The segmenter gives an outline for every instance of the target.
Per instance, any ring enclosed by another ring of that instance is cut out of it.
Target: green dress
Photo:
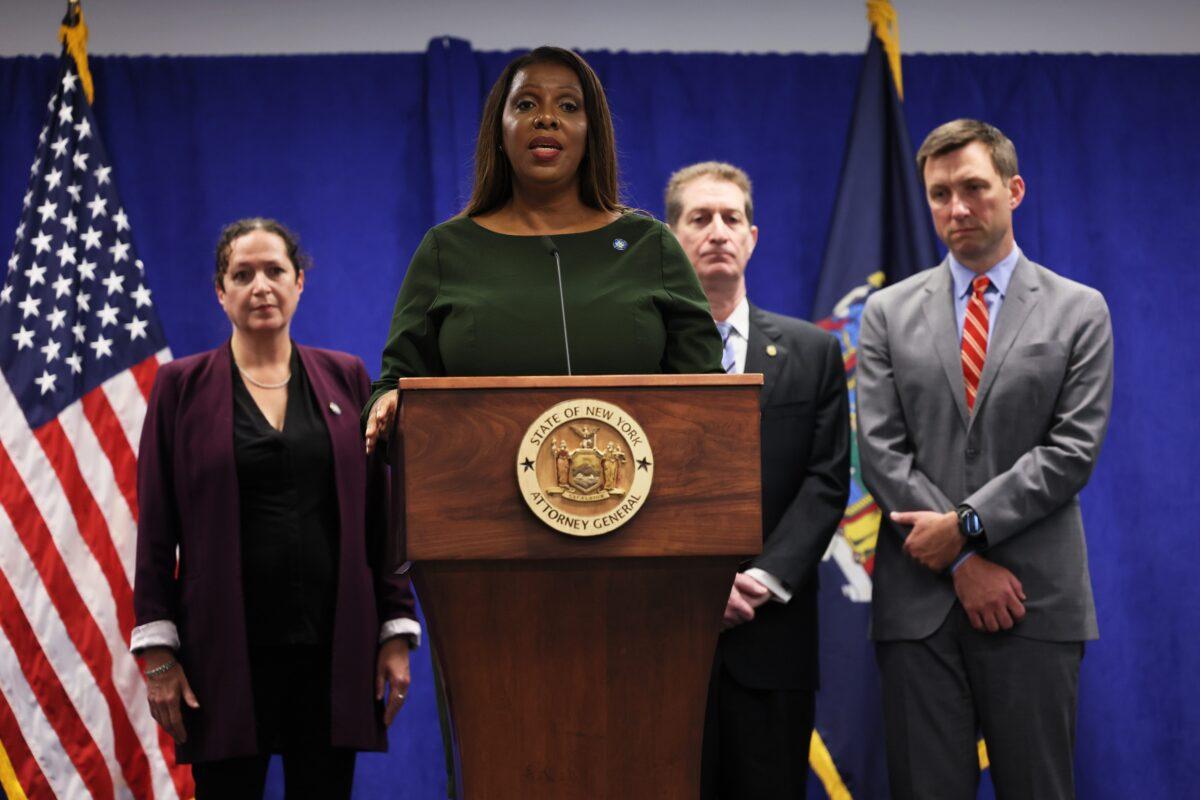
[[[383,356],[380,379],[373,384],[369,409],[380,394],[394,388],[401,376],[562,375],[567,371],[555,262],[541,237],[506,235],[489,231],[467,217],[458,217],[429,230],[415,253],[398,296]],[[598,230],[552,237],[560,253],[572,372],[581,374],[721,373],[722,343],[694,270],[676,239],[662,223],[640,214],[628,213]]]

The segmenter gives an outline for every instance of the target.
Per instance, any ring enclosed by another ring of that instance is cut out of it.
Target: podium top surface
[[[762,386],[763,376],[758,373],[743,374],[675,374],[625,375],[529,376],[497,376],[401,378],[398,387],[404,391],[438,390],[570,388],[601,387],[609,388],[628,387],[649,387],[662,388]]]

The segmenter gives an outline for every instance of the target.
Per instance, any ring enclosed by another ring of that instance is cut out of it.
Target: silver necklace
[[[285,378],[281,381],[277,383],[266,383],[256,380],[240,367],[237,369],[244,379],[259,388],[270,390],[282,388],[288,384],[292,376],[290,370]]]

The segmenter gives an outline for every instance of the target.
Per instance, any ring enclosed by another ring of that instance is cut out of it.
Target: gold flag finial
[[[901,55],[897,13],[889,0],[866,0],[868,22],[872,25],[875,34],[880,40],[886,53],[899,98],[903,101],[903,86],[901,70]]]
[[[87,48],[88,31],[84,18],[83,10],[79,0],[69,0],[67,13],[59,29],[59,38],[75,62],[82,88],[90,105],[94,99],[94,86],[87,59]]]

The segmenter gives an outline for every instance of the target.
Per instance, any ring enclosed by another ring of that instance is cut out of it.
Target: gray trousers
[[[974,800],[980,776],[977,740],[981,733],[986,742],[991,775],[998,800],[1064,799],[1074,797],[1073,755],[1079,672],[1084,647],[1082,642],[1049,642],[1025,638],[1010,632],[987,633],[974,630],[957,602],[938,631],[924,640],[876,642],[876,653],[882,680],[884,720],[890,789],[895,800]]]

